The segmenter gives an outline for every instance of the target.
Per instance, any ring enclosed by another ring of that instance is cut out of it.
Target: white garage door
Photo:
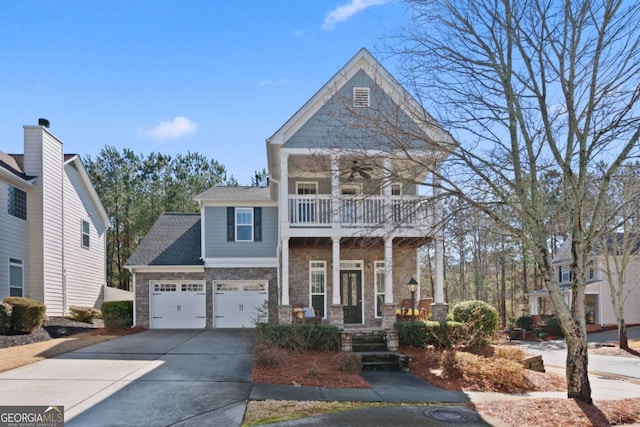
[[[215,281],[214,310],[215,327],[220,328],[228,328],[251,327],[255,326],[255,321],[266,322],[266,302],[268,298],[268,281],[250,281],[232,280],[230,281]]]
[[[201,328],[206,327],[206,301],[205,282],[163,281],[150,282],[150,328],[155,329]]]

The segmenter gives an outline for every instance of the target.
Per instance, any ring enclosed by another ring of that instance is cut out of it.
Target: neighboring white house
[[[585,291],[585,314],[587,323],[601,326],[617,324],[615,313],[611,297],[611,289],[606,270],[607,266],[604,254],[593,255],[587,277],[587,285]],[[624,306],[625,324],[640,324],[640,286],[638,282],[640,273],[640,258],[636,258],[629,263],[625,275],[624,294],[629,293]],[[572,260],[571,255],[571,241],[569,240],[563,243],[552,261],[556,279],[560,285],[566,304],[571,305],[571,285],[572,275],[570,265]],[[540,289],[527,294],[531,315],[551,314],[552,308],[550,301],[547,301],[548,293],[546,289]],[[617,288],[618,275],[615,271],[613,260],[609,263],[612,269],[612,278],[615,288]]]
[[[21,296],[38,300],[46,305],[48,315],[61,316],[72,305],[99,307],[102,299],[101,292],[106,279],[105,264],[106,231],[111,223],[78,154],[63,154],[63,142],[49,130],[49,121],[40,118],[38,126],[24,126],[24,154],[7,154],[0,151],[0,301],[8,296]]]
[[[396,307],[411,295],[406,283],[413,277],[420,277],[419,249],[429,242],[436,242],[435,300],[439,315],[446,316],[443,288],[443,247],[437,198],[419,192],[434,179],[432,172],[449,153],[441,150],[442,143],[455,144],[450,135],[433,120],[368,51],[362,49],[266,141],[270,182],[267,187],[214,187],[195,197],[201,206],[200,214],[163,214],[126,263],[134,277],[136,325],[153,328],[251,326],[267,303],[270,322],[291,323],[294,307],[310,307],[328,323],[345,327],[392,327],[396,319]],[[403,130],[381,127],[391,111]],[[399,139],[405,144],[402,151],[396,145]]]

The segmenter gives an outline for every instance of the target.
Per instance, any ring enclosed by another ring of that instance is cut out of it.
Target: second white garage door
[[[254,327],[256,320],[261,321],[267,320],[260,317],[266,315],[266,302],[268,298],[268,281],[252,281],[231,280],[227,281],[215,281],[214,284],[215,293],[214,298],[214,325],[218,328],[227,328]]]
[[[206,328],[206,301],[205,282],[156,281],[150,283],[150,328],[157,329],[198,328]]]

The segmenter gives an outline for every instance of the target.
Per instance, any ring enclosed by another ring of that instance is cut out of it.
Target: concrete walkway
[[[205,330],[199,331],[155,330],[122,337],[9,371],[0,373],[0,398],[3,405],[64,405],[66,426],[162,426],[175,425],[206,426],[238,426],[242,422],[251,386],[253,341],[251,332],[244,330]]]

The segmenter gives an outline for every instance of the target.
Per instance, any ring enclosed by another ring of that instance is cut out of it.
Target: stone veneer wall
[[[149,310],[149,282],[153,280],[206,280],[206,328],[213,328],[213,280],[268,280],[269,322],[274,324],[277,320],[278,307],[277,268],[216,268],[214,269],[207,269],[202,273],[172,273],[168,272],[148,273],[136,273],[136,325],[148,328],[150,327]]]
[[[290,292],[290,303],[308,305],[310,300],[309,277],[309,261],[326,261],[326,312],[331,305],[331,297],[333,288],[331,266],[332,250],[330,245],[322,247],[291,247],[289,252],[290,266],[290,276],[289,280]],[[381,326],[381,318],[375,318],[375,312],[374,269],[375,261],[384,261],[384,246],[366,246],[360,247],[348,246],[343,244],[340,253],[341,261],[363,261],[363,297],[365,326]],[[393,251],[393,284],[394,304],[399,305],[402,299],[410,299],[410,293],[406,284],[410,278],[416,274],[417,253],[415,247],[405,246],[394,246]]]

